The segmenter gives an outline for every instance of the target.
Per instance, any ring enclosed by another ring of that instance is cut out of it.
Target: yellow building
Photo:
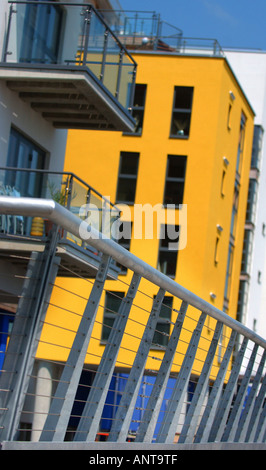
[[[252,143],[254,114],[226,59],[221,56],[178,55],[171,53],[142,52],[133,55],[138,65],[133,113],[137,123],[135,133],[126,134],[110,132],[70,130],[68,136],[65,163],[65,169],[85,178],[104,195],[121,208],[123,224],[121,228],[123,235],[131,227],[131,239],[122,238],[120,242],[141,259],[170,276],[183,286],[235,318],[236,314]],[[69,330],[52,330],[48,323],[68,325],[68,314],[65,310],[83,312],[90,283],[76,279],[58,279],[56,283],[80,295],[79,300],[54,289],[43,338],[53,344],[53,331],[59,344],[66,348],[54,348],[44,343],[39,346],[38,357],[65,361],[77,326],[69,313]],[[132,273],[123,269],[117,280],[105,282],[106,294],[100,305],[86,360],[87,364],[97,365],[103,352],[120,298],[126,293]],[[156,287],[143,280],[130,316],[134,321],[128,323],[117,364],[118,369],[129,370],[152,305],[152,300],[157,293]],[[149,357],[146,365],[147,371],[158,369],[168,337],[180,306],[180,300],[165,296],[165,306],[154,340],[155,358]],[[212,329],[211,323],[202,334],[208,338],[208,328]],[[192,311],[190,317],[198,318],[199,314]],[[151,214],[154,232],[150,233]],[[51,306],[60,304],[61,312]],[[172,370],[179,371],[178,362]],[[161,236],[163,228],[166,236]],[[177,244],[178,228],[180,236]]]

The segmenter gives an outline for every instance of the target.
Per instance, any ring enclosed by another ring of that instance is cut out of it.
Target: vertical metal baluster
[[[222,322],[217,322],[210,347],[201,372],[193,397],[192,401],[185,419],[185,422],[181,431],[178,442],[181,443],[192,443],[194,437],[202,407],[206,394],[208,386],[211,369],[215,355],[220,335],[221,335],[223,324]]]
[[[219,405],[209,436],[209,442],[220,441],[226,424],[227,419],[230,409],[233,396],[237,382],[242,362],[248,343],[248,339],[244,338],[241,346],[238,352],[235,360],[233,364],[232,370],[228,381],[221,399]]]
[[[79,326],[70,352],[59,382],[53,399],[50,408],[42,433],[40,437],[40,441],[64,441],[65,434],[69,420],[70,415],[74,401],[88,346],[104,285],[108,272],[110,261],[109,256],[103,255],[101,263]]]
[[[115,366],[117,357],[130,311],[134,298],[137,292],[141,277],[134,273],[126,297],[123,298],[117,314],[106,346],[103,354],[86,403],[77,429],[75,435],[74,441],[94,441],[97,433],[106,397]]]
[[[188,306],[187,302],[183,301],[166,350],[151,393],[143,418],[136,436],[135,442],[151,442],[153,438],[154,432],[164,395],[176,350],[183,324]]]
[[[117,411],[115,417],[115,419],[111,428],[108,440],[121,442],[126,440],[127,437],[132,415],[134,410],[134,405],[137,398],[144,371],[147,358],[160,312],[161,307],[166,290],[160,289],[154,301],[152,310],[147,323],[132,367]]]
[[[43,253],[32,253],[32,257],[28,266],[27,274],[17,312],[10,340],[9,349],[12,355],[7,354],[5,367],[9,370],[15,368],[12,365],[13,358],[12,351],[16,351],[18,346],[17,341],[17,335],[23,334],[23,336],[19,351],[20,353],[15,364],[16,372],[13,376],[10,386],[12,392],[8,398],[7,406],[8,410],[3,416],[3,420],[0,425],[3,426],[2,438],[6,440],[11,440],[15,439],[16,432],[24,402],[25,396],[34,362],[42,327],[51,293],[53,284],[56,277],[60,261],[55,255],[57,240],[57,230],[55,230],[47,243]],[[33,289],[32,280],[32,276],[38,280]],[[1,380],[5,380],[5,374],[2,374]],[[24,324],[23,317],[27,316]],[[1,383],[1,387],[5,384]]]
[[[246,395],[248,386],[252,372],[254,364],[258,349],[258,345],[255,344],[251,355],[249,361],[247,368],[246,368],[244,376],[242,380],[232,409],[223,435],[221,440],[226,442],[227,441],[232,441],[236,431],[238,421],[241,413],[243,409],[243,405]]]
[[[254,440],[256,442],[261,443],[265,442],[266,438],[266,406],[264,405],[258,425]]]
[[[197,326],[194,330],[183,361],[175,383],[173,391],[171,396],[161,425],[157,437],[156,442],[161,443],[173,443],[177,427],[179,416],[182,408],[185,395],[187,392],[188,383],[195,358],[204,323],[207,315],[203,312],[200,316]]]
[[[208,399],[207,405],[204,412],[198,429],[195,438],[194,443],[204,442],[208,442],[209,433],[214,419],[219,400],[230,359],[236,339],[237,335],[237,331],[232,331],[224,356],[221,363],[220,368]]]
[[[265,349],[254,379],[250,392],[248,396],[246,404],[239,421],[237,430],[235,435],[234,442],[244,442],[246,434],[250,420],[256,396],[257,390],[259,386],[263,370],[266,358],[266,351]]]
[[[259,421],[263,410],[264,400],[265,400],[266,384],[266,375],[265,375],[260,388],[257,398],[256,398],[253,410],[250,421],[245,440],[245,442],[254,442],[255,438],[255,434],[257,430]]]

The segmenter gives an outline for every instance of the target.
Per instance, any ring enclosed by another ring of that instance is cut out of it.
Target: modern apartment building
[[[187,288],[235,318],[237,314],[238,295],[250,170],[254,122],[254,111],[229,63],[215,41],[204,49],[202,44],[193,43],[188,49],[178,31],[175,37],[177,46],[167,42],[167,38],[156,36],[156,40],[132,33],[132,29],[121,28],[121,36],[138,64],[133,110],[136,126],[134,132],[112,133],[70,131],[68,135],[65,163],[65,170],[85,174],[93,169],[92,180],[103,194],[115,202],[121,210],[120,242],[133,253]],[[124,270],[118,277],[118,281],[109,281],[106,286],[107,291],[98,317],[99,323],[94,335],[93,354],[88,353],[88,361],[95,366],[102,353],[120,301],[130,281],[131,272]],[[180,307],[171,296],[165,296],[164,306],[154,342],[157,360],[147,359],[147,370],[156,370],[171,329],[171,321],[175,321],[176,313]],[[144,311],[150,311],[152,300],[156,293],[152,287],[145,286],[149,296],[141,300]],[[131,363],[130,354],[125,351],[124,355],[117,367],[127,373]],[[138,326],[128,323],[129,338],[126,350],[132,350],[131,342]],[[81,296],[85,287],[80,284],[75,286]],[[228,341],[224,331],[224,342]],[[63,298],[58,294],[56,301]]]
[[[177,28],[171,39],[158,34],[158,19],[155,14],[147,21],[157,35],[135,34],[128,17],[124,17],[123,28],[117,22],[121,13],[103,12],[115,36],[93,8],[64,3],[25,4],[12,4],[9,17],[7,5],[2,8],[6,23],[2,63],[0,69],[3,110],[8,116],[6,133],[1,140],[5,148],[3,167],[12,166],[12,170],[3,169],[3,191],[18,191],[18,195],[56,198],[75,213],[86,203],[111,213],[106,233],[116,235],[123,246],[189,290],[236,318],[250,172],[254,118],[254,111],[228,61],[215,40],[204,48],[196,42],[188,45]],[[67,359],[84,307],[99,261],[99,254],[80,243],[68,234],[64,234],[57,247],[60,260],[59,268],[50,284],[54,286],[46,313],[44,326],[36,354],[35,374],[33,383],[35,399],[27,398],[20,432],[34,440],[39,438],[55,384]],[[130,284],[132,273],[122,267],[111,265],[92,334],[69,429],[76,430],[80,409],[106,346],[118,307]],[[109,431],[115,407],[119,400],[157,291],[154,286],[143,280],[126,331],[110,389],[100,431]],[[166,294],[146,366],[147,380],[141,384],[140,402],[152,385],[180,307],[178,299]],[[4,220],[2,255],[4,261],[10,254],[16,262],[27,246],[28,254],[42,246],[42,236],[33,240],[32,220]],[[15,314],[21,285],[15,288],[14,278],[2,291],[3,351],[6,345],[10,311]],[[204,358],[200,356],[195,362],[194,381],[189,382],[187,400],[194,389]],[[167,388],[169,395],[179,369],[178,360]],[[213,326],[211,322],[205,327],[203,341],[207,341]],[[228,343],[226,327],[219,346],[220,350]],[[194,310],[190,309],[187,319],[189,326],[194,325]],[[185,327],[178,354],[183,354],[182,343],[188,343]],[[97,2],[97,8],[109,9],[107,2]],[[26,268],[21,260],[18,282]],[[96,222],[103,231],[103,215]],[[220,366],[219,352],[214,367]],[[137,427],[133,418],[132,434]]]

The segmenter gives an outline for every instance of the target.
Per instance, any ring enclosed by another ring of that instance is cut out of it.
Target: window
[[[190,126],[192,107],[193,91],[193,87],[188,87],[176,86],[174,90],[174,99],[172,117],[170,136],[178,138],[188,138],[189,136]]]
[[[241,269],[241,273],[249,273],[250,269],[251,258],[253,242],[253,231],[245,228],[242,254]]]
[[[255,223],[256,209],[257,194],[258,188],[258,182],[254,179],[250,179],[249,184],[248,198],[247,202],[246,215],[246,222]]]
[[[135,197],[137,177],[138,170],[139,154],[132,152],[121,152],[117,191],[116,201],[125,203],[129,204],[133,204],[135,201]]]
[[[170,330],[171,313],[172,311],[173,298],[169,296],[165,296],[160,310],[159,318],[156,325],[154,336],[152,342],[154,345],[167,346],[169,338]]]
[[[62,21],[62,9],[51,2],[51,5],[27,5],[26,7],[22,38],[19,62],[38,63],[43,63],[48,64],[53,63],[57,63],[58,59],[58,54],[60,34]]]
[[[45,152],[30,140],[14,129],[12,127],[10,135],[7,162],[7,167],[33,169],[44,169],[45,163]],[[42,175],[36,172],[6,171],[6,175],[5,184],[15,188],[19,195],[25,197],[40,197],[42,188]]]
[[[232,237],[235,237],[236,229],[236,225],[238,209],[239,199],[239,185],[237,181],[235,181],[235,185],[234,194],[233,204],[231,220],[231,224],[230,233]]]
[[[232,276],[233,255],[234,253],[234,247],[230,242],[229,246],[227,263],[226,276],[225,285],[224,298],[227,300],[229,300],[231,284]]]
[[[179,236],[179,226],[171,225],[161,225],[161,233],[160,240],[158,261],[158,265],[157,269],[163,273],[171,277],[175,277],[177,261],[178,246]]]
[[[119,225],[119,236],[118,243],[125,248],[125,249],[130,250],[130,245],[132,230],[132,222],[128,221],[121,221]],[[127,272],[127,268],[117,263],[117,266],[121,269],[120,274],[126,274]]]
[[[239,136],[238,149],[237,153],[237,157],[236,172],[240,175],[242,163],[244,146],[245,133],[245,129],[246,119],[245,115],[242,113],[241,118]]]
[[[109,337],[115,318],[115,317],[118,312],[122,299],[124,296],[124,292],[114,292],[108,291],[107,293],[106,291],[105,305],[103,322],[102,335],[102,339],[103,341],[107,341]]]
[[[133,132],[133,134],[140,135],[142,134],[143,127],[144,113],[144,108],[145,104],[146,94],[147,85],[141,84],[136,84],[135,87],[134,99],[133,102],[132,115],[136,122],[135,128]]]
[[[252,151],[251,168],[255,168],[259,169],[260,165],[261,155],[262,146],[263,134],[264,132],[262,127],[258,125],[255,125],[254,127],[253,146]]]
[[[185,156],[168,155],[166,176],[164,198],[164,204],[175,204],[176,206],[183,203],[184,186],[185,182],[186,162],[187,157]]]

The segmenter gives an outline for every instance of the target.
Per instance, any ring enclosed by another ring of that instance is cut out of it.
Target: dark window
[[[102,335],[102,339],[103,341],[107,341],[109,337],[115,318],[115,317],[118,312],[122,299],[124,296],[124,292],[114,292],[108,291],[107,293],[106,291],[105,305],[103,322]]]
[[[186,162],[187,157],[185,156],[168,155],[166,176],[165,187],[164,200],[164,204],[173,204],[178,205],[183,203],[184,186],[185,182]]]
[[[262,127],[258,125],[255,125],[254,128],[253,144],[252,153],[251,167],[259,169],[260,167],[260,163],[262,146],[263,134],[264,132]]]
[[[224,298],[227,300],[229,300],[230,292],[232,277],[233,256],[234,254],[234,247],[230,242],[229,246],[227,263],[226,276],[225,285]]]
[[[245,134],[246,117],[242,112],[241,118],[239,134],[238,148],[237,153],[237,159],[236,170],[239,175],[240,175],[241,171],[243,155],[244,148]]]
[[[179,226],[171,225],[161,225],[161,232],[159,250],[158,265],[157,269],[167,275],[171,277],[175,277],[177,261],[178,246],[179,238]]]
[[[58,63],[58,52],[62,18],[62,8],[52,2],[51,5],[35,5],[31,4],[26,6],[22,37],[23,39],[21,45],[19,62],[39,63]]]
[[[135,128],[133,132],[134,134],[141,135],[143,130],[144,110],[145,102],[147,85],[141,84],[136,84],[135,87],[135,91],[134,98],[133,102],[132,115],[136,122]]]
[[[120,159],[120,164],[118,180],[117,192],[116,201],[130,204],[135,202],[135,197],[137,177],[138,170],[139,154],[132,152],[121,152]]]
[[[167,346],[169,338],[170,330],[171,313],[172,311],[173,298],[169,296],[165,296],[160,310],[159,318],[157,322],[153,339],[152,343],[155,345],[166,346]]]
[[[193,87],[186,87],[176,86],[174,90],[174,98],[172,118],[170,136],[178,138],[188,138],[189,136],[190,126],[192,107],[193,91]]]
[[[14,129],[11,129],[8,151],[7,163],[7,167],[12,167],[20,169],[24,168],[33,170],[40,169],[44,169],[46,153],[34,143],[30,140]],[[36,172],[10,171],[6,170],[6,174],[5,183],[16,190],[19,194],[18,195],[25,197],[40,197],[42,189],[42,175]]]
[[[119,225],[118,243],[124,248],[128,250],[130,250],[130,244],[132,232],[132,222],[128,221],[121,221]],[[127,273],[127,269],[125,266],[118,264],[118,267],[121,269],[120,274],[125,274]]]

